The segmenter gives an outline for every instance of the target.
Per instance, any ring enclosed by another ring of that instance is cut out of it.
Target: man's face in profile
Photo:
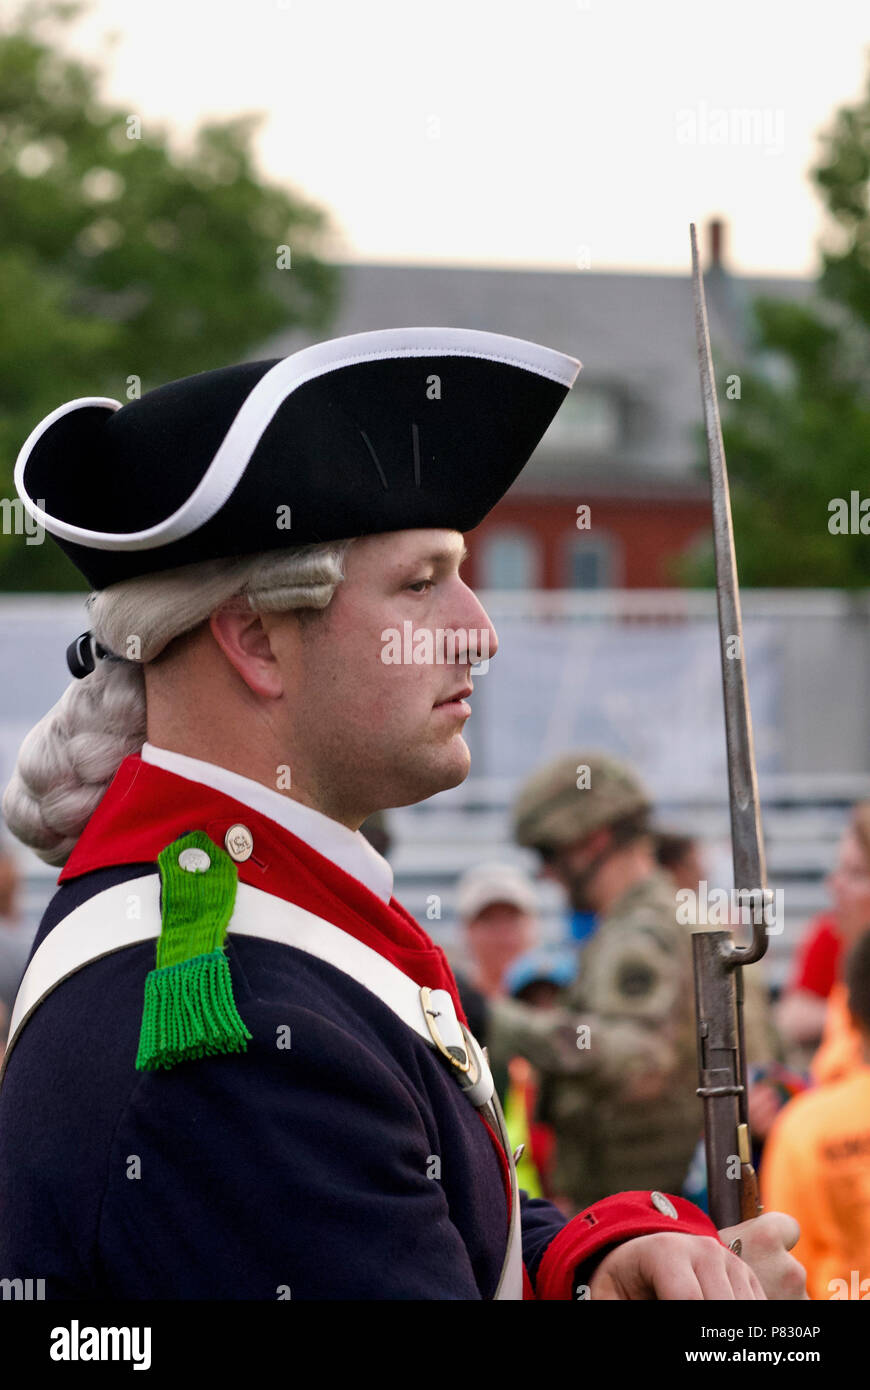
[[[280,620],[295,626],[295,640],[276,646],[288,696],[290,763],[293,749],[303,747],[311,761],[332,779],[341,779],[341,800],[364,815],[376,809],[411,804],[462,782],[469,772],[470,754],[462,734],[469,715],[468,704],[452,698],[473,685],[471,663],[480,653],[491,657],[497,649],[497,635],[479,601],[459,575],[465,545],[459,531],[422,529],[368,536],[355,540],[345,556],[345,577],[324,612],[301,623],[290,612]],[[414,647],[423,659],[409,660],[408,644],[390,635],[415,634]],[[442,640],[439,648],[438,633],[467,633],[468,643]]]

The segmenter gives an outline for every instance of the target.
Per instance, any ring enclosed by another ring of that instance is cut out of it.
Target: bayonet
[[[749,944],[737,945],[732,931],[697,931],[692,934],[698,1031],[699,1095],[703,1099],[709,1212],[719,1230],[760,1213],[749,1132],[743,1016],[743,966],[759,961],[767,949],[772,896],[767,889],[766,876],[728,479],[713,368],[703,277],[700,266],[695,224],[690,225],[694,309],[702,401],[710,469],[720,651],[722,669],[734,878],[737,901],[748,906],[753,933]]]

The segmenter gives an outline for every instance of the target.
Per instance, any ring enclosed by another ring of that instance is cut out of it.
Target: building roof
[[[611,476],[618,491],[644,475],[659,483],[682,484],[697,491],[698,434],[701,418],[690,277],[685,275],[398,264],[353,263],[338,266],[342,281],[339,309],[328,336],[416,324],[484,329],[536,341],[580,358],[584,368],[557,419],[511,492],[558,491]],[[717,364],[730,368],[746,348],[751,300],[760,295],[807,300],[814,290],[813,282],[792,278],[733,276],[714,266],[705,275],[711,334]],[[271,339],[256,356],[284,356],[313,341],[311,334],[292,329]]]

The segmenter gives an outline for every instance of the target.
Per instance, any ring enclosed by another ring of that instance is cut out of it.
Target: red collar
[[[253,855],[237,865],[239,881],[296,904],[332,922],[385,957],[421,985],[446,989],[452,994],[459,1016],[466,1022],[453,975],[442,951],[393,896],[388,905],[366,886],[275,821],[227,794],[142,760],[139,754],[131,754],[123,761],[58,877],[59,883],[108,866],[135,863],[156,863],[159,852],[189,830],[202,829],[222,848],[227,829],[241,821],[253,835]]]

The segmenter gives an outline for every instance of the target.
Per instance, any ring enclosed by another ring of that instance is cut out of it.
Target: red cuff
[[[547,1247],[539,1267],[536,1282],[537,1300],[571,1300],[574,1295],[573,1287],[576,1268],[603,1249],[639,1236],[668,1231],[719,1238],[715,1225],[705,1213],[683,1198],[669,1194],[656,1194],[667,1198],[677,1213],[676,1220],[654,1206],[650,1190],[620,1193],[602,1200],[575,1216],[554,1238]]]

